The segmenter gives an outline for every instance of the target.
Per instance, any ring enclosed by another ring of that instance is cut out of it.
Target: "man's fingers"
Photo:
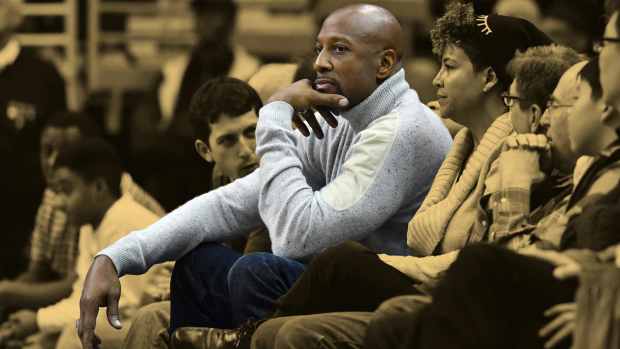
[[[78,321],[78,335],[81,340],[83,348],[93,348],[92,343],[94,334],[94,330],[96,325],[96,319],[98,312],[99,305],[93,300],[88,298],[84,298],[84,293],[80,301],[80,318]]]
[[[350,104],[347,98],[341,95],[335,94],[322,93],[315,90],[313,90],[314,92],[309,95],[310,101],[309,99],[310,105],[317,107],[323,107],[332,108],[338,110],[346,107]]]
[[[323,107],[316,107],[316,109],[322,117],[328,124],[329,126],[333,128],[337,127],[338,123],[337,119],[336,118],[332,112],[328,109]]]
[[[545,311],[544,315],[548,317],[549,317],[562,313],[569,311],[576,311],[577,307],[576,303],[572,302],[570,303],[564,303],[558,304],[552,307]]]
[[[83,330],[79,331],[78,333],[80,336],[81,343],[83,349],[93,349],[95,348],[94,343],[94,329],[91,329],[87,331]]]
[[[546,136],[542,134],[537,134],[536,137],[537,143],[537,147],[542,149],[547,147],[548,143]]]
[[[321,140],[324,136],[323,132],[319,123],[314,114],[314,111],[311,109],[306,110],[303,115],[306,121],[310,126],[313,130],[315,135]]]
[[[577,263],[572,263],[564,265],[555,268],[553,273],[554,277],[560,280],[562,280],[579,276],[581,272],[581,266]]]
[[[518,143],[516,137],[517,136],[510,136],[506,138],[505,145],[509,148],[516,148],[518,147]]]
[[[117,329],[121,329],[122,325],[120,320],[119,309],[120,289],[115,288],[109,292],[107,302],[107,319],[111,326]]]
[[[571,312],[566,312],[557,316],[550,322],[546,325],[538,332],[541,337],[546,337],[550,334],[565,326],[570,323],[574,322],[575,318],[575,313]]]
[[[306,137],[307,137],[311,134],[310,133],[308,129],[301,118],[297,115],[295,115],[292,120],[297,129]]]
[[[549,349],[554,347],[566,338],[572,335],[573,331],[574,331],[575,327],[574,323],[570,322],[572,323],[567,323],[554,334],[545,344],[545,349]]]

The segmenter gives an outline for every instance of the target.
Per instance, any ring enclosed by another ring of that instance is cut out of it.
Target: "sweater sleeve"
[[[252,173],[229,184],[195,198],[171,212],[145,229],[135,231],[103,250],[99,254],[108,256],[113,262],[120,276],[127,274],[142,274],[152,265],[166,261],[176,260],[204,242],[213,242],[222,241],[239,237],[256,228],[261,224],[258,208],[259,169]]]
[[[360,133],[358,138],[348,151],[348,155],[338,176],[316,192],[309,184],[318,180],[305,177],[304,161],[314,158],[312,152],[330,151],[340,145],[315,142],[319,150],[297,144],[305,141],[291,126],[293,108],[285,102],[272,102],[261,109],[257,130],[257,153],[261,159],[259,212],[270,234],[274,254],[290,258],[303,259],[346,240],[361,240],[380,227],[409,202],[415,201],[414,197],[428,188],[425,182],[431,174],[423,164],[429,163],[429,168],[433,167],[424,157],[436,149],[414,149],[416,134],[409,134],[397,137],[401,120],[397,112],[382,116]],[[328,142],[329,136],[321,141]]]

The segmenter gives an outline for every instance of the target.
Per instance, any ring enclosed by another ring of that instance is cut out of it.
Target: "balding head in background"
[[[549,100],[550,104],[544,113],[541,120],[541,126],[547,129],[546,133],[551,142],[551,149],[552,153],[553,167],[561,170],[565,173],[570,173],[575,162],[578,156],[571,150],[570,141],[568,133],[568,118],[578,97],[578,74],[588,61],[583,61],[574,65],[565,72],[560,79]]]
[[[22,19],[22,15],[20,1],[16,0],[0,0],[0,47],[3,47],[9,39],[14,33],[21,23]]]
[[[325,20],[317,37],[315,49],[316,56],[314,66],[317,76],[314,87],[321,92],[340,94],[348,98],[350,107],[357,105],[371,94],[381,83],[400,69],[403,49],[403,37],[401,25],[395,17],[386,9],[372,5],[355,5],[342,8],[334,12]]]

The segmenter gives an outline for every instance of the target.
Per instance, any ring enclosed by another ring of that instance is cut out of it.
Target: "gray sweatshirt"
[[[420,101],[415,92],[408,86],[402,69],[377,88],[367,99],[338,117],[338,126],[332,129],[321,119],[321,124],[325,137],[321,141],[313,136],[306,138],[292,128],[293,107],[284,102],[273,102],[261,108],[256,133],[260,166],[256,171],[227,185],[197,197],[173,211],[146,229],[134,232],[100,252],[111,258],[120,275],[144,273],[153,264],[180,258],[203,242],[218,242],[242,236],[262,224],[266,225],[270,234],[273,253],[280,256],[302,260],[346,240],[356,240],[377,252],[398,255],[408,255],[406,240],[407,224],[423,200],[451,144],[450,135],[438,117]]]

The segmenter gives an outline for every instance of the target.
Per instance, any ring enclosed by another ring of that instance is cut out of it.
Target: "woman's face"
[[[437,99],[439,103],[441,116],[452,119],[461,124],[468,126],[468,118],[471,117],[468,112],[481,102],[483,95],[483,88],[485,83],[484,72],[476,72],[473,64],[463,49],[455,45],[448,45],[443,52],[441,59],[441,68],[432,82],[437,89]]]

